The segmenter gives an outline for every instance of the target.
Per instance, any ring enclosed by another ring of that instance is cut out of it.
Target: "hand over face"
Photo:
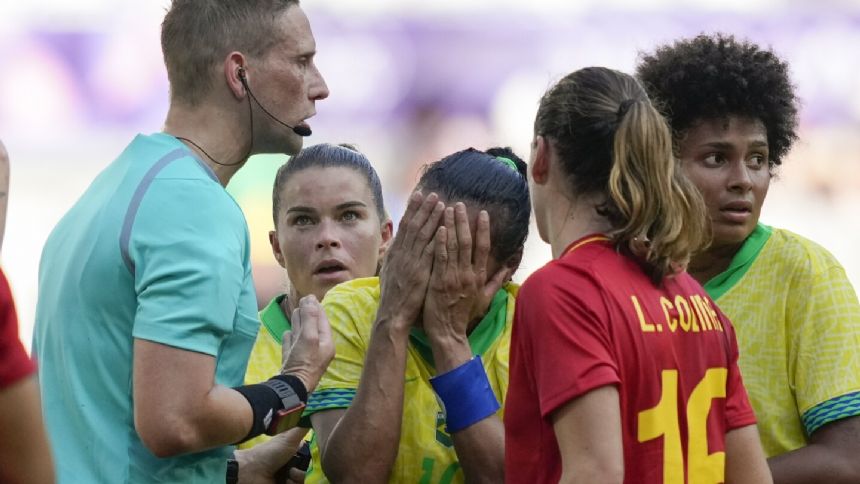
[[[304,383],[308,393],[312,392],[316,387],[323,373],[334,356],[335,352],[331,329],[323,308],[313,294],[302,298],[299,303],[299,307],[293,310],[291,319],[292,331],[285,332],[282,347],[283,374],[291,374],[299,378]]]
[[[506,266],[501,268],[489,279],[487,269],[490,252],[490,224],[488,212],[482,210],[477,217],[477,228],[475,236],[474,259],[472,237],[466,208],[463,203],[458,203],[453,207],[448,207],[444,214],[444,225],[438,228],[434,240],[434,260],[423,311],[424,330],[432,340],[442,338],[466,339],[470,323],[479,320],[484,316],[494,296],[511,272]]]
[[[445,207],[436,194],[432,193],[425,197],[419,192],[415,192],[410,198],[406,212],[400,222],[396,236],[387,252],[380,275],[381,291],[379,308],[377,312],[378,318],[389,318],[398,323],[411,326],[419,316],[424,301],[433,262],[433,237]]]

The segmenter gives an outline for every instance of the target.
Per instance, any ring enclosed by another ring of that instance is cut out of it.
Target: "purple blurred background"
[[[307,142],[353,142],[369,155],[381,174],[389,211],[397,222],[420,165],[467,146],[509,145],[526,158],[536,104],[543,91],[564,74],[587,65],[604,65],[632,73],[639,53],[671,40],[704,32],[724,31],[767,45],[789,61],[802,103],[800,141],[786,161],[765,205],[763,220],[813,238],[834,252],[846,267],[855,285],[860,284],[860,223],[854,212],[860,203],[860,6],[857,2],[716,1],[679,3],[664,1],[529,1],[426,2],[382,0],[361,2],[306,1],[303,6],[311,19],[318,46],[318,64],[330,87],[331,97],[318,104],[318,115],[310,121],[315,133]],[[38,260],[43,242],[54,224],[104,166],[114,158],[135,133],[159,131],[167,108],[167,83],[160,52],[159,27],[168,1],[42,0],[0,6],[0,57],[7,61],[0,82],[0,136],[10,153],[12,164],[10,207],[3,263],[18,298],[23,340],[29,344],[35,302]],[[271,226],[270,201],[272,176],[286,156],[257,156],[228,186],[244,208],[251,230],[256,277],[261,301],[283,289],[286,278],[271,256],[266,235]],[[520,280],[549,259],[549,250],[533,233],[527,244],[527,257],[515,279]]]

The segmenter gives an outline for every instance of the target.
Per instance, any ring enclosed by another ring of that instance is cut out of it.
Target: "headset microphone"
[[[258,105],[263,112],[277,122],[286,127],[291,129],[297,135],[304,137],[311,135],[311,129],[306,126],[291,126],[281,121],[265,109],[259,102],[253,94],[250,89],[247,82],[244,68],[239,67],[238,71],[238,75],[242,84],[249,94],[248,104],[249,116],[249,128],[251,135],[251,142],[246,153],[237,161],[230,163],[226,163],[219,161],[214,158],[199,145],[189,138],[178,136],[174,136],[179,140],[183,141],[195,147],[214,163],[223,166],[234,166],[242,164],[247,160],[253,150],[253,141],[254,125],[253,112],[251,104],[251,98]]]
[[[291,126],[285,123],[266,110],[257,99],[251,90],[246,79],[245,70],[240,67],[238,71],[238,75],[242,84],[248,92],[248,93],[261,110],[271,118],[280,124],[288,128],[298,135],[304,137],[310,136],[312,132],[310,128],[306,126]]]

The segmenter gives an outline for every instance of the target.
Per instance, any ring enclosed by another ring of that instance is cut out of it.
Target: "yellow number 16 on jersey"
[[[707,421],[712,399],[726,397],[727,370],[723,368],[710,368],[694,389],[687,402],[686,415],[688,431],[687,476],[689,484],[712,484],[724,482],[725,468],[725,452],[708,453]],[[678,414],[678,370],[662,370],[662,397],[655,407],[639,412],[638,417],[638,439],[641,443],[663,436],[663,484],[684,484],[684,461]]]

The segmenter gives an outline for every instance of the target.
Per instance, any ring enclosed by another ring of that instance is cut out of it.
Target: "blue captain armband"
[[[430,383],[443,405],[446,418],[446,432],[454,433],[464,429],[494,414],[500,407],[489,381],[479,355],[469,361],[450,371],[430,379]]]

